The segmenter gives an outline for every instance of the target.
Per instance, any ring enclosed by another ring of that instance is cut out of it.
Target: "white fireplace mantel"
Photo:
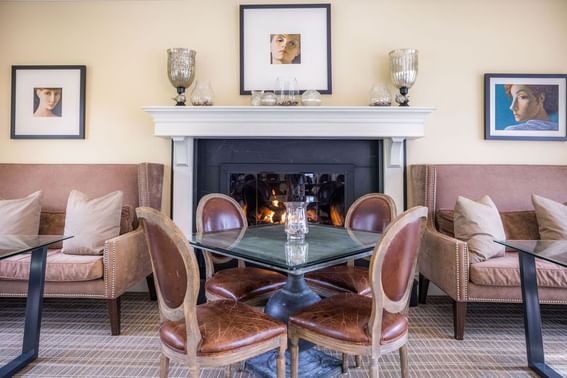
[[[407,139],[421,138],[425,135],[424,128],[425,118],[435,109],[428,107],[385,107],[351,106],[289,107],[239,106],[180,107],[172,106],[149,106],[142,109],[153,117],[155,127],[154,132],[155,136],[171,138],[173,142],[173,220],[188,236],[192,231],[193,195],[193,143],[195,138],[252,139],[292,138],[297,139],[380,139],[386,140],[384,154],[388,159],[385,169],[385,192],[393,196],[401,210],[404,177],[403,170],[405,164],[403,152],[403,142]]]
[[[154,119],[156,136],[172,138],[180,147],[185,138],[300,138],[327,139],[391,139],[388,163],[390,167],[400,167],[402,163],[402,144],[405,139],[416,139],[424,136],[424,123],[426,116],[435,109],[427,107],[386,107],[352,106],[293,107],[223,106],[201,107],[150,106],[142,108]],[[187,164],[183,159],[186,155],[186,151],[178,150],[176,154],[176,164]]]

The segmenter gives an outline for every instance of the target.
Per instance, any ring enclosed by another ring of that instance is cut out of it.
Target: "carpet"
[[[150,302],[145,294],[128,292],[122,299],[122,335],[111,337],[105,301],[66,299],[46,299],[44,305],[39,357],[16,376],[31,377],[159,377],[159,341],[157,336],[159,319],[157,302]],[[522,309],[520,304],[469,304],[464,341],[453,340],[452,305],[446,297],[431,297],[428,304],[410,309],[410,326],[409,357],[410,377],[535,377],[533,373],[527,369]],[[543,305],[542,310],[544,343],[547,362],[561,374],[567,376],[567,306]],[[20,352],[22,340],[25,300],[14,298],[0,298],[0,364],[5,364]],[[380,376],[385,377],[400,377],[398,353],[390,353],[380,358]],[[189,371],[183,366],[172,362],[169,377],[186,377]],[[201,377],[224,377],[224,369],[202,369]],[[368,377],[367,370],[351,368],[346,377]],[[246,372],[236,372],[233,376],[247,378],[254,376]],[[369,362],[363,358],[363,367]],[[354,358],[349,362],[354,367]]]

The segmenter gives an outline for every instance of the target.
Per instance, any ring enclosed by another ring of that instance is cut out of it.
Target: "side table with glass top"
[[[39,350],[39,344],[43,298],[45,279],[45,273],[47,253],[48,246],[63,240],[71,238],[71,236],[53,235],[41,235],[37,236],[25,235],[0,235],[0,259],[28,252],[31,252],[31,259],[25,317],[22,353],[4,366],[0,368],[0,377],[10,377],[37,358]]]
[[[256,226],[240,229],[192,235],[189,241],[193,247],[238,259],[285,273],[289,276],[286,285],[270,297],[265,307],[265,313],[277,319],[287,323],[289,316],[321,299],[304,281],[305,273],[372,255],[375,246],[383,234],[319,225],[309,225],[309,232],[303,241],[288,240],[283,225],[269,225],[267,226]],[[300,377],[307,376],[329,375],[330,370],[324,366],[325,362],[321,355],[310,359],[300,354],[300,367],[304,360],[306,365],[300,368]],[[268,371],[254,370],[257,375],[271,376]],[[307,351],[310,347],[304,344],[303,351]],[[332,368],[340,370],[340,360],[339,365]]]
[[[561,377],[561,375],[545,363],[543,343],[541,327],[541,319],[537,280],[535,258],[540,259],[557,264],[563,267],[567,267],[567,240],[559,240],[555,241],[543,240],[508,240],[498,241],[494,241],[518,252],[524,315],[524,321],[528,366],[533,370],[541,377]]]

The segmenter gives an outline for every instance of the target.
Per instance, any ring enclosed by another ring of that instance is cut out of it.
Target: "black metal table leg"
[[[22,352],[19,356],[0,369],[0,377],[10,377],[37,358],[39,350],[39,345],[42,309],[45,278],[45,274],[47,250],[47,245],[33,250],[32,252],[26,306],[24,333]]]
[[[520,252],[519,256],[522,296],[523,300],[524,320],[528,365],[533,370],[541,377],[560,377],[562,376],[546,364],[544,358],[544,352],[541,327],[541,317],[538,293],[535,257],[529,254]]]

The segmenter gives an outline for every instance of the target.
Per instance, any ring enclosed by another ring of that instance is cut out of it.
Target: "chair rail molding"
[[[346,106],[289,107],[281,106],[205,106],[201,107],[189,106],[147,106],[141,108],[153,118],[155,136],[169,138],[173,141],[173,157],[172,166],[175,178],[173,185],[173,219],[188,235],[192,229],[192,202],[193,142],[195,138],[242,139],[269,139],[273,138],[306,139],[383,139],[386,164],[386,176],[395,178],[385,185],[388,192],[393,193],[400,207],[404,181],[402,170],[405,165],[403,144],[405,140],[425,137],[424,123],[427,116],[435,109],[431,107],[392,107]]]

